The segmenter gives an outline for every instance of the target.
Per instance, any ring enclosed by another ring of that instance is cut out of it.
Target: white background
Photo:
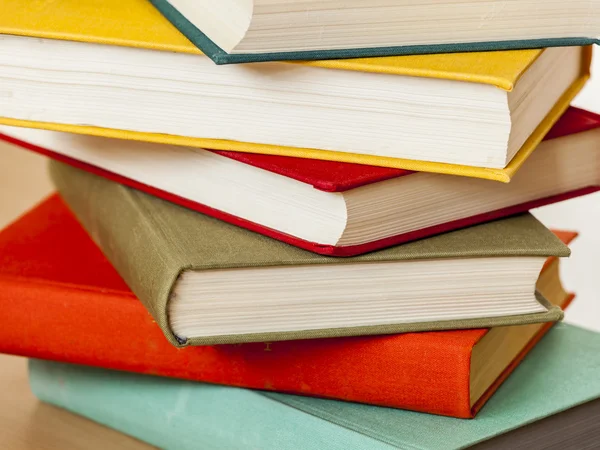
[[[580,232],[579,238],[571,245],[572,251],[571,258],[561,260],[561,271],[563,282],[568,290],[577,293],[576,300],[569,308],[566,314],[566,320],[571,323],[600,331],[600,192],[594,194],[538,209],[533,211],[534,215],[549,227],[576,231]],[[600,53],[599,48],[595,48],[595,58],[592,69],[592,79],[576,99],[574,105],[600,114]],[[598,176],[600,181],[600,142],[598,142]]]

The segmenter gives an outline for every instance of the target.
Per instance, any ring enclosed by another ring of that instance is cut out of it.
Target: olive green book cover
[[[178,206],[76,168],[52,160],[49,170],[57,189],[75,215],[130,287],[153,316],[171,343],[177,346],[217,344],[409,332],[451,329],[478,328],[556,321],[562,319],[562,311],[538,297],[546,312],[509,316],[460,320],[379,325],[371,326],[223,336],[185,338],[174,335],[168,316],[169,304],[176,284],[183,272],[222,269],[394,262],[432,259],[537,256],[569,256],[570,250],[556,236],[529,214],[489,223],[351,258],[337,258],[315,254]]]
[[[157,10],[197,47],[217,65],[290,60],[315,60],[414,55],[421,54],[496,51],[508,50],[537,49],[549,47],[578,46],[585,46],[600,43],[598,39],[587,37],[519,40],[506,40],[486,42],[427,45],[416,45],[345,49],[257,53],[228,53],[217,45],[166,0],[150,0]]]

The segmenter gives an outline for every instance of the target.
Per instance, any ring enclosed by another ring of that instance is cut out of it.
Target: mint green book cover
[[[309,450],[336,449],[362,450],[397,449],[458,449],[470,446],[590,401],[600,398],[600,334],[561,323],[551,331],[498,391],[475,419],[465,420],[356,404],[150,377],[36,360],[30,360],[30,382],[33,391],[41,400],[75,412],[161,448],[174,450],[211,449]]]
[[[150,0],[157,10],[197,47],[218,65],[227,64],[289,60],[317,60],[409,55],[466,52],[498,51],[503,50],[536,49],[548,47],[577,46],[600,44],[600,40],[588,37],[515,40],[451,44],[398,46],[350,49],[264,53],[255,53],[230,54],[223,50],[172,6],[168,0]]]

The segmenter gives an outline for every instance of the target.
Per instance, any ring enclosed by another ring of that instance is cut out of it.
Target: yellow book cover
[[[75,41],[194,54],[202,54],[146,0],[28,0],[0,0],[3,12],[0,16],[0,34]],[[40,122],[0,117],[1,124],[145,141],[206,148],[330,160],[483,178],[508,182],[566,109],[588,79],[592,48],[585,48],[580,77],[562,97],[505,169],[495,169],[321,150],[212,139],[208,139],[111,129],[80,125]],[[463,81],[491,85],[510,92],[523,74],[544,50],[522,50],[476,53],[466,53],[293,62],[279,64],[298,64],[335,70],[346,70]]]

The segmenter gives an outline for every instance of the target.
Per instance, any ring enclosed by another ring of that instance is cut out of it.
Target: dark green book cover
[[[185,36],[206,55],[219,65],[228,64],[292,60],[314,60],[354,58],[446,53],[533,49],[550,47],[581,46],[600,44],[600,40],[586,37],[499,41],[452,44],[399,46],[368,48],[284,52],[270,53],[254,53],[230,54],[223,50],[187,19],[166,0],[149,0],[153,5]]]
[[[527,256],[568,256],[570,251],[556,236],[529,214],[489,223],[351,258],[337,258],[315,254],[178,206],[84,171],[53,161],[50,166],[52,178],[62,197],[123,278],[153,316],[169,340],[175,345],[200,345],[329,337],[501,326],[555,321],[562,319],[562,311],[538,297],[547,312],[499,317],[311,330],[277,333],[245,334],[186,339],[175,336],[169,323],[168,306],[174,287],[184,272],[218,269],[241,269],[245,268],[395,262],[432,259]]]

